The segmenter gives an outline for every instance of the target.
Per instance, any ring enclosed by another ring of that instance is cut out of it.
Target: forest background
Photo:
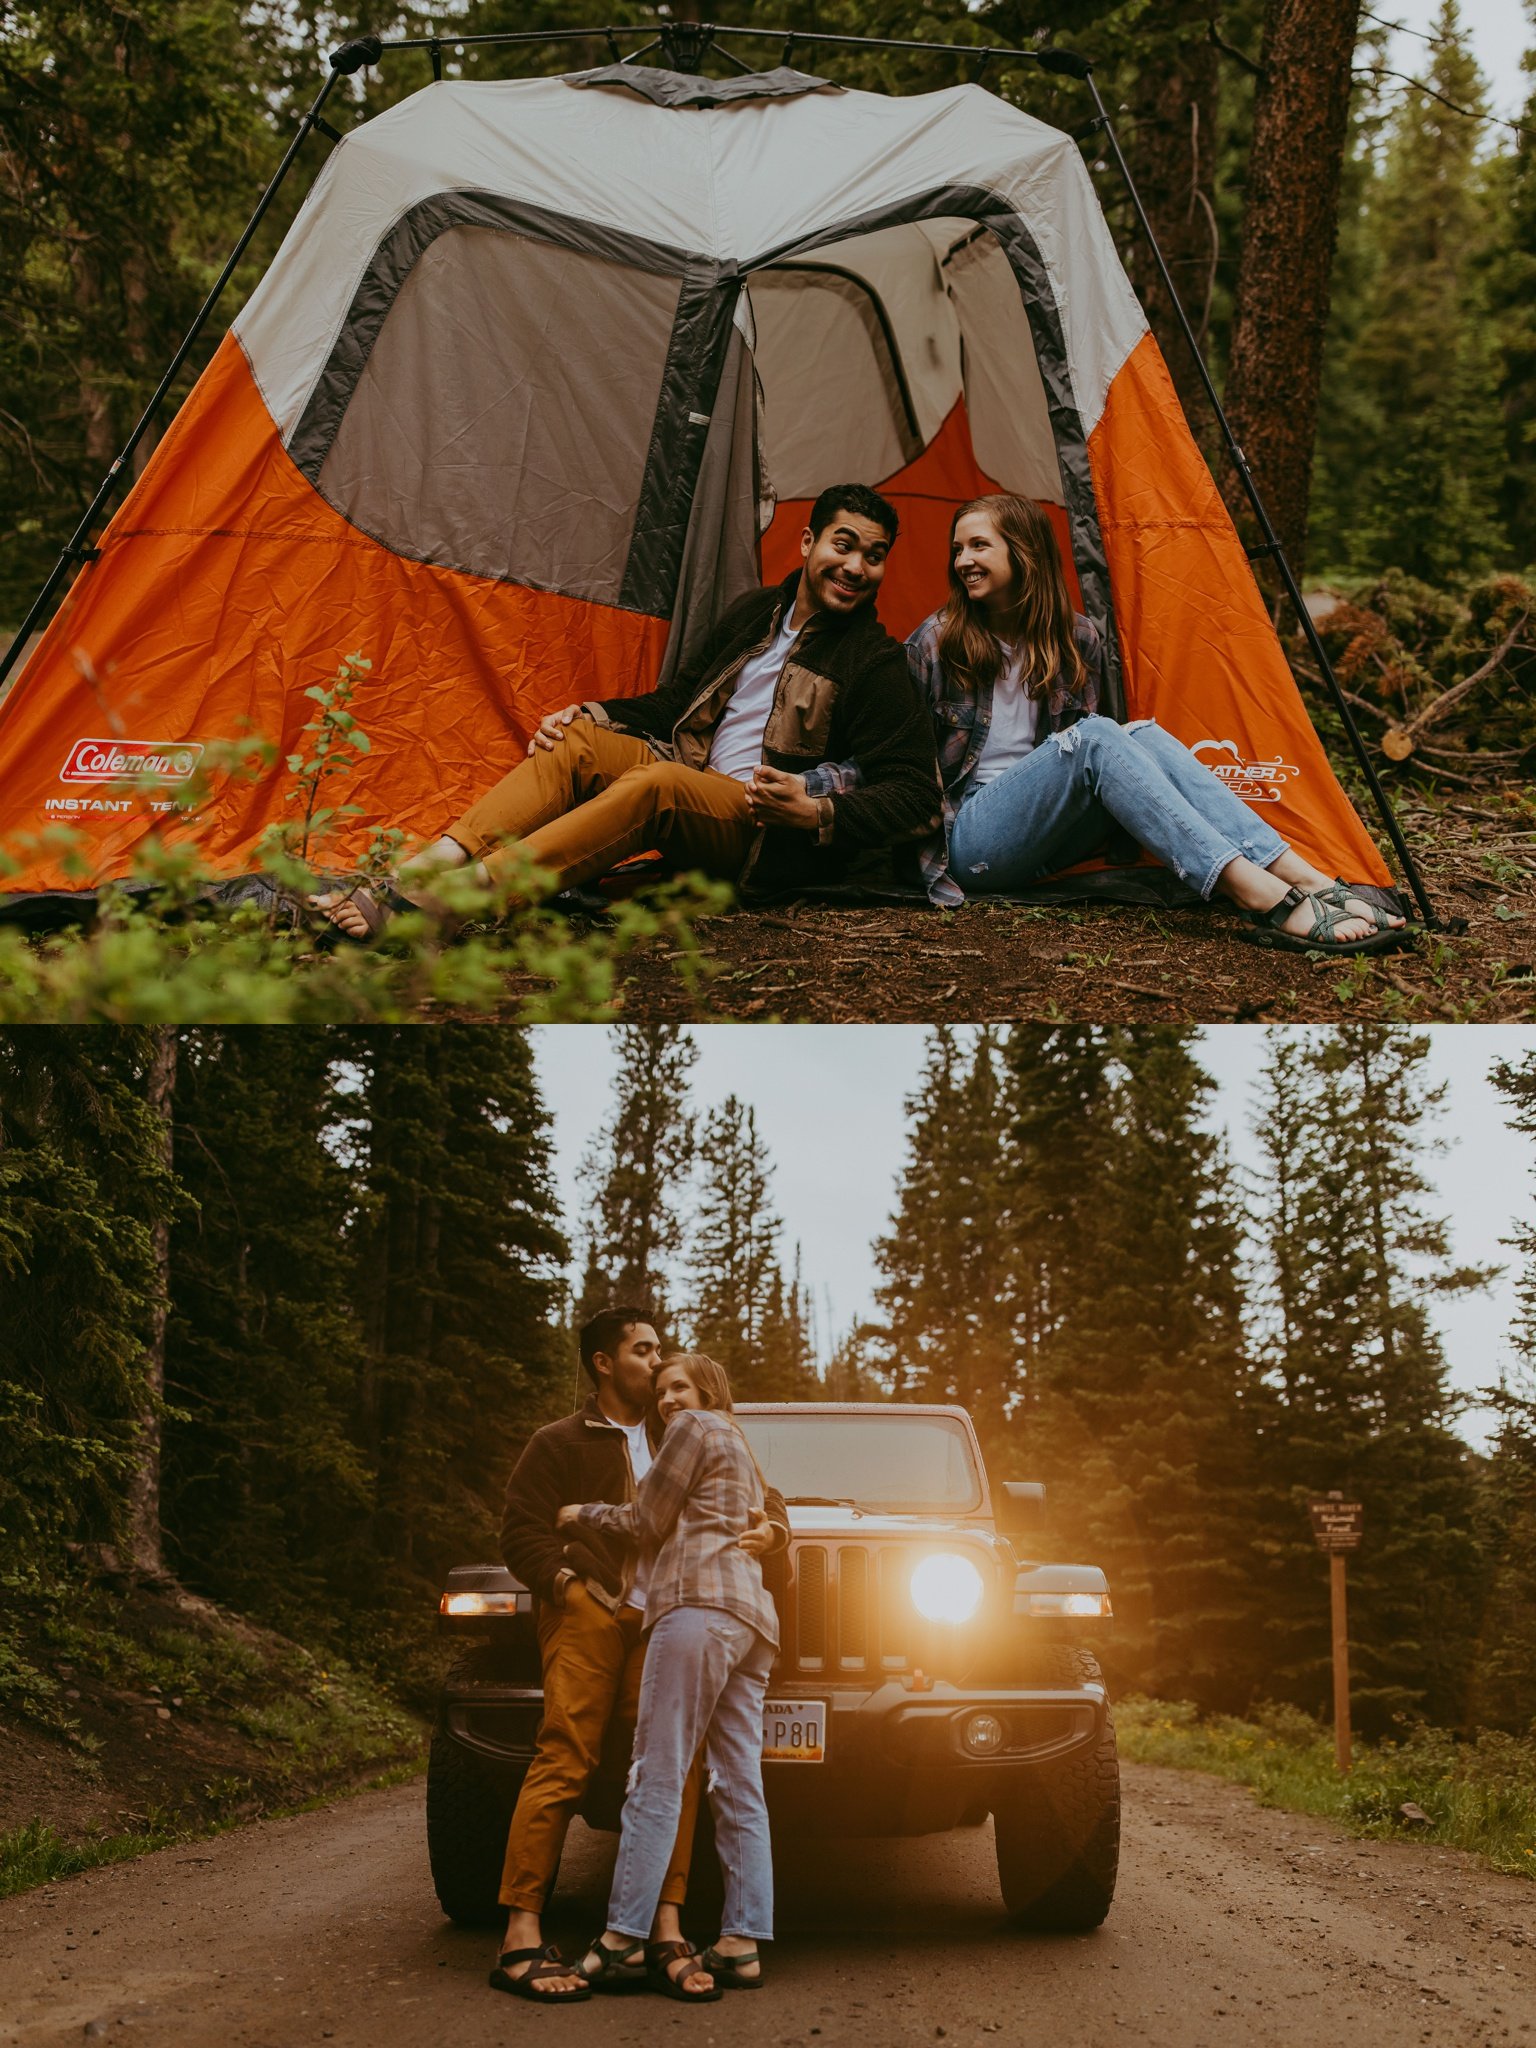
[[[1444,0],[1407,79],[1384,12],[1318,0],[1058,0],[1051,7],[877,0],[787,0],[773,15],[788,27],[1029,47],[1054,40],[1092,55],[1149,212],[1282,533],[1313,574],[1358,582],[1391,571],[1453,595],[1536,562],[1536,311],[1536,131],[1495,118],[1455,0]],[[466,0],[442,8],[324,9],[272,0],[6,0],[0,65],[0,239],[13,280],[0,335],[0,619],[18,619],[133,424],[313,95],[329,50],[357,32],[470,34],[585,25],[586,0]],[[1124,197],[1090,134],[1083,141],[1120,245],[1196,427],[1213,451],[1208,409]],[[821,49],[816,67],[850,83],[914,92],[970,75],[965,59]],[[305,149],[205,334],[199,364],[256,281],[324,160],[326,144]],[[426,53],[411,51],[344,82],[329,115],[343,132],[429,80]],[[1085,119],[1077,88],[1023,65],[993,64],[988,87],[1071,130]],[[497,76],[582,62],[570,47],[456,51],[448,47],[448,75]],[[655,23],[653,6],[621,0],[604,19]],[[754,8],[726,0],[714,18],[748,24]]]
[[[994,1478],[1044,1478],[1052,1494],[1051,1553],[1103,1565],[1115,1592],[1111,1683],[1232,1713],[1271,1699],[1317,1711],[1328,1698],[1327,1582],[1307,1527],[1306,1496],[1334,1485],[1365,1501],[1367,1542],[1351,1566],[1357,1715],[1369,1734],[1414,1722],[1525,1731],[1536,1718],[1536,1204],[1505,1247],[1519,1274],[1510,1374],[1480,1393],[1494,1420],[1484,1451],[1461,1435],[1434,1305],[1486,1281],[1487,1268],[1456,1265],[1430,1195],[1439,1093],[1427,1080],[1425,1035],[1364,1025],[1268,1038],[1259,1172],[1237,1175],[1213,1120],[1197,1035],[1169,1027],[934,1031],[906,1113],[907,1159],[879,1245],[877,1312],[815,1360],[805,1288],[782,1260],[769,1145],[743,1104],[693,1099],[693,1041],[663,1027],[621,1027],[611,1112],[587,1157],[581,1213],[563,1216],[552,1186],[551,1121],[528,1035],[504,1029],[10,1031],[0,1044],[0,1712],[56,1712],[59,1690],[36,1645],[89,1586],[175,1585],[375,1678],[419,1706],[439,1665],[430,1623],[447,1566],[493,1555],[502,1487],[521,1441],[580,1397],[572,1321],[616,1297],[650,1307],[667,1337],[718,1356],[743,1396],[957,1400],[975,1415]],[[1536,1051],[1494,1070],[1512,1125],[1536,1138]]]

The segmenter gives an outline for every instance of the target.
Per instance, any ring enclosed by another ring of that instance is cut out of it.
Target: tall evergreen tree
[[[145,1420],[159,1421],[148,1368],[161,1276],[154,1234],[177,1200],[164,1160],[162,1127],[146,1101],[154,1036],[135,1030],[10,1031],[0,1035],[0,1573],[15,1578],[62,1569],[68,1544],[128,1543],[128,1490],[145,1451]]]
[[[1339,1488],[1365,1502],[1366,1543],[1351,1565],[1355,1695],[1365,1726],[1384,1727],[1393,1712],[1419,1711],[1455,1721],[1462,1711],[1467,1641],[1457,1619],[1475,1600],[1477,1581],[1470,1454],[1451,1426],[1455,1408],[1430,1310],[1433,1301],[1486,1284],[1489,1271],[1451,1263],[1446,1223],[1424,1207],[1429,1185],[1424,1169],[1443,1092],[1425,1082],[1426,1036],[1382,1026],[1346,1026],[1312,1038],[1274,1034],[1259,1134],[1266,1161],[1259,1200],[1268,1317],[1262,1345],[1267,1384],[1254,1403],[1260,1418],[1269,1581],[1266,1597],[1276,1690],[1319,1709],[1327,1699],[1329,1656],[1326,1574],[1313,1547],[1305,1511],[1306,1497]]]
[[[1486,1590],[1468,1720],[1521,1732],[1536,1724],[1536,1222],[1525,1221],[1509,1241],[1523,1260],[1517,1284],[1517,1312],[1511,1335],[1517,1355],[1516,1369],[1482,1392],[1482,1400],[1493,1410],[1496,1426],[1479,1487],[1479,1536]],[[1536,1135],[1536,1055],[1529,1052],[1517,1063],[1499,1063],[1493,1079],[1512,1107],[1512,1125],[1529,1135]]]
[[[694,1041],[676,1027],[664,1025],[617,1026],[612,1036],[616,1063],[615,1110],[583,1160],[582,1176],[591,1200],[586,1224],[587,1260],[577,1317],[579,1323],[614,1302],[648,1306],[664,1335],[670,1326],[669,1276],[683,1243],[686,1195],[695,1155],[695,1119],[688,1106],[689,1075],[699,1056]]]
[[[987,1441],[997,1442],[1015,1379],[1015,1297],[1009,1213],[1007,1126],[996,1034],[983,1029],[969,1055],[952,1030],[941,1026],[930,1035],[923,1076],[906,1106],[910,1124],[907,1158],[891,1228],[876,1247],[883,1280],[877,1294],[887,1333],[885,1370],[896,1397],[966,1405]]]
[[[358,1572],[372,1584],[381,1568],[393,1591],[410,1600],[450,1562],[492,1543],[496,1510],[515,1448],[532,1429],[571,1405],[571,1362],[556,1352],[551,1325],[566,1251],[551,1181],[549,1129],[525,1034],[500,1026],[451,1026],[428,1032],[408,1028],[362,1031],[349,1043],[362,1075],[359,1109],[361,1201],[353,1235],[364,1358],[357,1398],[357,1430],[373,1484],[373,1511],[359,1530]]]
[[[370,1512],[372,1475],[355,1435],[355,1397],[363,1366],[361,1331],[352,1298],[351,1232],[360,1195],[347,1161],[346,1037],[324,1030],[260,1028],[189,1033],[177,1079],[175,1110],[177,1176],[191,1199],[169,1247],[173,1309],[167,1336],[168,1420],[164,1480],[166,1534],[173,1568],[187,1584],[276,1625],[300,1630],[336,1612],[355,1583],[356,1532]]]
[[[764,1332],[777,1288],[782,1301],[782,1276],[777,1256],[780,1222],[770,1203],[771,1166],[758,1134],[755,1110],[733,1095],[706,1116],[697,1150],[702,1185],[690,1248],[692,1344],[725,1366],[736,1394],[756,1395],[764,1374]]]
[[[1492,325],[1483,297],[1479,259],[1491,233],[1487,180],[1479,158],[1480,126],[1466,115],[1486,112],[1486,89],[1466,43],[1456,0],[1443,0],[1421,90],[1402,95],[1387,128],[1381,169],[1365,195],[1374,270],[1352,345],[1335,359],[1334,374],[1358,392],[1348,433],[1334,436],[1323,450],[1335,545],[1348,544],[1348,567],[1369,570],[1395,566],[1433,582],[1484,570],[1506,551],[1498,504],[1504,462]]]

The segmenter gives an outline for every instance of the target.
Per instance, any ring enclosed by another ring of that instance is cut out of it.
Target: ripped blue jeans
[[[678,1607],[667,1611],[650,1630],[642,1677],[633,1755],[608,1912],[608,1927],[636,1939],[649,1937],[677,1831],[684,1780],[702,1743],[705,1752],[707,1786],[726,1891],[721,1933],[763,1941],[773,1936],[773,1879],[768,1818],[763,1794],[761,1757],[763,1705],[775,1647],[751,1625],[721,1609]]]
[[[1125,726],[1096,714],[1051,735],[1024,757],[965,798],[951,827],[949,872],[966,894],[1013,890],[1091,856],[1113,822],[1207,899],[1225,867],[1240,855],[1267,869],[1288,850],[1284,840],[1181,743],[1148,719]]]

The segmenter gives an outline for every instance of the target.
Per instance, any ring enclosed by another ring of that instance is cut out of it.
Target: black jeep
[[[744,1403],[736,1412],[766,1477],[787,1499],[793,1541],[764,1567],[780,1613],[782,1647],[764,1712],[764,1779],[777,1835],[907,1836],[994,1821],[1000,1884],[1011,1917],[1030,1928],[1082,1931],[1103,1921],[1115,1890],[1119,1832],[1118,1766],[1109,1703],[1091,1642],[1111,1615],[1106,1580],[1098,1568],[1041,1562],[1042,1487],[1007,1483],[995,1502],[969,1415],[957,1406]],[[510,1813],[534,1750],[542,1703],[532,1596],[500,1565],[456,1568],[440,1601],[440,1627],[478,1638],[447,1674],[432,1745],[427,1790],[429,1852],[437,1894],[449,1917],[478,1924],[493,1918]],[[582,1812],[593,1827],[618,1827],[629,1732],[620,1729]]]

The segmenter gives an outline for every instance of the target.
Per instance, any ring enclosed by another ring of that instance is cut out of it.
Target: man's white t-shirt
[[[637,1486],[650,1468],[653,1458],[644,1420],[634,1425],[614,1425],[622,1430],[627,1440],[630,1465],[634,1481]],[[635,1577],[626,1601],[643,1613],[646,1600],[646,1587],[643,1563],[637,1563]]]
[[[1028,755],[1035,747],[1038,724],[1038,704],[1020,684],[1020,651],[1010,649],[1004,644],[1009,666],[994,684],[991,722],[988,735],[973,775],[973,787],[985,784]]]
[[[743,666],[735,691],[720,720],[713,737],[708,762],[709,769],[747,783],[762,760],[764,735],[780,673],[797,632],[791,623],[792,607],[787,607],[780,630],[770,646]]]

